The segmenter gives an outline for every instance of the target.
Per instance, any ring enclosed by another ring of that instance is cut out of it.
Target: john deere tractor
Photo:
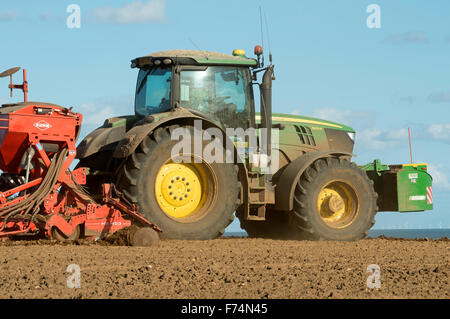
[[[261,46],[255,49],[256,58],[247,58],[243,50],[235,50],[232,55],[201,51],[177,50],[158,52],[132,60],[131,68],[138,68],[134,115],[110,118],[83,140],[76,150],[81,167],[89,167],[88,184],[90,193],[101,197],[101,184],[114,183],[130,202],[138,205],[141,213],[150,221],[161,228],[163,237],[174,239],[211,239],[222,235],[236,214],[244,230],[252,237],[325,240],[357,240],[366,236],[378,211],[422,211],[432,209],[431,180],[426,164],[384,165],[377,161],[361,167],[352,162],[356,131],[346,125],[309,117],[272,113],[272,82],[275,78],[273,65],[264,66]],[[227,133],[231,127],[255,133],[240,139]],[[213,162],[195,149],[208,148],[214,140]],[[188,140],[182,152],[173,152],[179,148],[180,139],[187,136],[199,136],[204,138]],[[255,109],[254,87],[259,87],[260,110]],[[230,159],[230,144],[234,152]],[[277,157],[277,166],[271,165]]]

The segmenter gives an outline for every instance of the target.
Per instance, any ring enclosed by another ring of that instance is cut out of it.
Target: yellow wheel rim
[[[167,163],[161,167],[157,175],[155,186],[155,194],[159,205],[165,214],[172,218],[184,218],[194,215],[202,206],[202,195],[205,187],[202,183],[202,177],[194,165],[181,163],[180,164],[172,163]]]
[[[352,187],[345,182],[333,181],[322,188],[319,194],[317,202],[318,211],[322,220],[329,226],[335,228],[344,228],[351,224],[357,216],[359,209],[359,202],[356,193]]]

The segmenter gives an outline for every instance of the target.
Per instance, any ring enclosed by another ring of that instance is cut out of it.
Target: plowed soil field
[[[111,245],[104,243],[89,243],[61,244],[49,241],[0,241],[0,298],[253,298],[449,298],[450,245],[448,240],[398,240],[382,238],[361,240],[357,242],[278,241],[261,239],[237,238],[223,238],[210,241],[163,241],[157,249]],[[80,288],[68,288],[67,280],[72,274],[66,271],[71,264],[78,265],[80,272]],[[369,288],[375,285],[378,277],[381,288]]]

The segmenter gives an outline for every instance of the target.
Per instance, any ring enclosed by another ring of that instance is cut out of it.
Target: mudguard
[[[77,154],[76,158],[83,159],[88,157],[100,151],[108,149],[114,149],[114,143],[118,142],[124,138],[126,134],[126,127],[124,124],[123,126],[113,127],[102,127],[98,128],[92,132],[86,137],[82,141],[77,148]]]
[[[117,146],[113,155],[113,157],[118,158],[125,158],[131,155],[136,149],[146,136],[150,135],[155,129],[161,126],[165,126],[170,124],[171,122],[176,123],[182,123],[190,120],[192,121],[196,119],[208,122],[210,122],[206,120],[186,112],[170,112],[173,114],[168,116],[155,119],[151,117],[148,117],[144,120],[139,122],[124,135]]]
[[[216,127],[220,129],[226,137],[224,130],[216,123],[206,118],[194,114],[183,108],[178,108],[173,111],[150,116],[149,116],[138,122],[130,129],[120,141],[115,150],[113,157],[118,158],[125,158],[133,154],[136,149],[146,136],[150,135],[155,130],[159,127],[175,124],[182,126],[189,124],[193,125],[195,120],[201,120],[203,123],[203,128]]]
[[[317,152],[312,152],[306,153],[293,161],[286,166],[279,177],[276,182],[275,195],[276,209],[282,211],[293,211],[293,201],[296,185],[305,170],[318,159],[332,156],[339,157],[351,157],[356,155],[351,153],[338,151],[321,151]]]

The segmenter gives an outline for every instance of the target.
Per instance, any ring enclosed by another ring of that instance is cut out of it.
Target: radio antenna
[[[261,6],[259,6],[260,19],[260,23],[261,39],[261,44],[263,48],[262,61],[262,65],[264,68],[264,38],[263,27],[262,10]]]
[[[197,44],[190,38],[187,39],[192,43],[190,44],[194,44],[192,45],[197,48],[199,51],[203,51],[197,46]]]
[[[269,25],[268,25],[266,13],[264,13],[265,22],[266,26],[266,30],[268,42],[269,52],[269,59],[271,65],[272,63],[272,59],[271,44],[270,40]]]

